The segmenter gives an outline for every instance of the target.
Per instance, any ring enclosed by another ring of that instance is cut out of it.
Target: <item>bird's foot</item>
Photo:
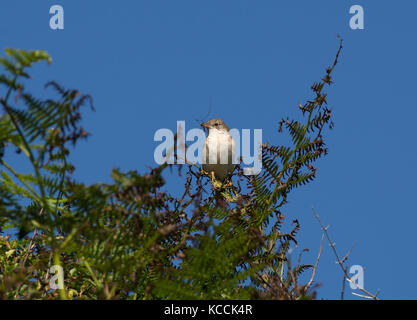
[[[209,172],[211,173],[211,179],[213,190],[221,190],[223,187],[223,185],[221,181],[217,180],[216,181],[215,175],[213,171]]]

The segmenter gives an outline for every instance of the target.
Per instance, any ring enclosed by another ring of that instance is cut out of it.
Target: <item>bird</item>
[[[229,128],[225,123],[223,119],[215,118],[201,124],[202,127],[208,130],[208,135],[204,143],[202,154],[202,166],[203,170],[210,174],[213,181],[217,178],[219,180],[223,182],[231,175],[234,169],[234,163],[236,147],[235,140],[231,137]]]

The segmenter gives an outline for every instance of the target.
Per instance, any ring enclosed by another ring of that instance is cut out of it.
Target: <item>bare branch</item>
[[[345,276],[347,281],[354,284],[358,289],[366,295],[366,296],[359,295],[352,292],[352,294],[359,296],[365,297],[369,299],[380,300],[377,296],[377,294],[373,294],[362,288],[352,280],[350,276],[347,271],[347,269],[343,264],[342,260],[340,259],[338,254],[335,248],[335,244],[332,241],[328,232],[328,227],[325,227],[318,215],[313,207],[312,209],[315,217],[317,219],[321,226],[331,247],[334,254],[337,260],[337,264],[339,264]],[[350,250],[347,255],[344,259],[346,258],[347,260],[347,257],[350,252]]]
[[[310,279],[305,288],[306,288],[306,290],[310,287],[314,279],[316,271],[319,261],[322,252],[324,237],[325,236],[323,233],[321,240],[319,252],[317,257],[316,262],[314,266],[312,271],[312,275]]]

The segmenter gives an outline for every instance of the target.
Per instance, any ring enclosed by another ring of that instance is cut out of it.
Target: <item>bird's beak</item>
[[[202,122],[201,127],[206,128],[208,129],[209,127],[206,123],[203,123]]]

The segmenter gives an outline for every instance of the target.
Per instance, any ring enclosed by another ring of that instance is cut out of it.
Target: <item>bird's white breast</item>
[[[203,169],[209,173],[213,171],[217,178],[222,180],[229,174],[233,171],[234,167],[235,146],[235,142],[227,130],[223,130],[211,129],[207,138],[204,145],[202,157]]]

